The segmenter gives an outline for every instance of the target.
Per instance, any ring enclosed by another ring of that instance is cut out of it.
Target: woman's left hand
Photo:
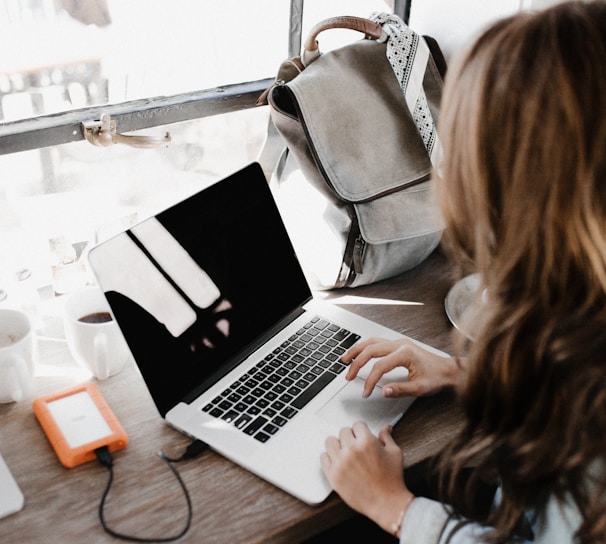
[[[329,482],[333,488],[349,506],[372,520],[388,532],[392,533],[395,524],[397,525],[414,496],[405,485],[403,474],[403,453],[391,436],[391,430],[389,426],[383,428],[377,437],[373,435],[366,424],[362,422],[357,422],[350,428],[341,429],[338,437],[329,437],[325,444],[326,450],[321,457],[322,468]]]

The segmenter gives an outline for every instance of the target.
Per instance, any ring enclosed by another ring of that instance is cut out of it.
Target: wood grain
[[[100,528],[97,508],[109,474],[96,461],[68,470],[61,466],[36,421],[29,402],[0,405],[0,450],[25,495],[26,503],[22,511],[0,521],[0,539],[5,542],[36,543],[42,542],[95,543],[116,542]],[[193,505],[192,528],[180,542],[300,542],[349,518],[354,514],[333,494],[320,506],[311,508],[211,451],[207,451],[199,458],[176,465],[190,492]],[[161,450],[170,456],[178,456],[189,443],[189,439],[165,424],[158,414],[136,368],[129,368],[97,385],[123,425],[130,438],[127,448],[115,454],[115,478],[106,505],[106,519],[113,530],[152,538],[179,533],[185,521],[186,507],[182,492],[172,474],[155,453]],[[452,283],[449,265],[439,250],[416,269],[374,285],[329,293],[328,298],[339,304],[342,296],[364,297],[365,303],[343,305],[348,309],[445,351],[449,350],[451,328],[444,312],[443,300]],[[435,453],[459,427],[461,419],[452,394],[444,393],[432,398],[417,399],[393,432],[405,455],[405,464],[409,466]],[[54,362],[69,366],[74,363],[64,344],[56,341],[40,351],[40,366]],[[54,377],[42,376],[35,378],[36,396],[72,385],[74,378],[59,375]],[[367,299],[384,299],[414,304],[370,303]]]

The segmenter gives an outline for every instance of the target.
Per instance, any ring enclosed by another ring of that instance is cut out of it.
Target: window
[[[328,3],[317,0],[305,0],[233,0],[228,6],[218,0],[180,0],[177,6],[167,0],[0,0],[0,45],[5,53],[0,56],[0,154],[81,140],[79,122],[84,117],[99,117],[100,106],[118,120],[120,129],[127,131],[250,107],[260,90],[271,80],[280,61],[299,52],[302,37],[314,23],[326,17],[344,14],[367,16],[373,11],[405,12],[407,2],[400,0],[338,0]],[[331,49],[339,31],[322,36]],[[29,123],[22,120],[43,115],[44,122]],[[57,113],[72,110],[74,115],[57,115],[49,119],[47,114]]]
[[[217,0],[181,0],[177,3],[166,0],[0,0],[0,43],[4,54],[0,64],[0,288],[8,295],[4,304],[19,304],[25,286],[46,296],[58,295],[91,280],[85,266],[86,248],[139,220],[201,189],[204,185],[256,158],[264,142],[268,118],[266,108],[253,106],[258,96],[272,81],[281,60],[298,53],[301,41],[312,25],[326,17],[345,14],[367,16],[374,11],[393,11],[405,17],[408,2],[377,0],[290,0],[234,0],[228,3]],[[110,114],[120,132],[160,138],[170,131],[171,143],[151,150],[125,146],[95,147],[84,140],[81,122],[100,119],[102,113]],[[352,39],[352,35],[332,32],[322,36],[322,48],[329,49]]]

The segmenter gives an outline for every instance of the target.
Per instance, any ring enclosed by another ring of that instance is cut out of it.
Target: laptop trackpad
[[[395,419],[408,407],[395,399],[383,398],[380,387],[375,387],[373,392],[367,399],[362,396],[364,384],[363,379],[354,379],[342,388],[316,412],[318,416],[332,424],[342,427],[350,425],[359,420],[366,422],[373,432],[377,432],[383,426],[389,423],[395,423]]]

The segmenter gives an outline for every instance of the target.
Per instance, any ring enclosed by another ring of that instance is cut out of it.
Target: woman
[[[409,344],[369,339],[350,349],[343,358],[350,363],[349,380],[372,358],[380,358],[365,385],[369,391],[383,373],[398,365],[409,368],[409,381],[384,387],[384,395],[425,395],[453,385],[458,389],[467,424],[441,457],[443,487],[449,506],[423,498],[415,498],[403,481],[402,454],[386,428],[375,438],[361,422],[328,439],[321,462],[327,478],[346,503],[407,543],[518,542],[533,535],[535,543],[606,542],[606,480],[603,462],[606,451],[606,2],[566,2],[538,13],[521,13],[490,26],[451,69],[447,77],[440,123],[445,159],[434,183],[446,224],[449,246],[461,263],[470,264],[480,273],[488,297],[472,343],[464,347],[466,358],[440,359]],[[494,508],[482,523],[461,516],[471,488],[489,468],[498,474],[500,489]],[[464,468],[474,466],[468,486],[456,485]]]

